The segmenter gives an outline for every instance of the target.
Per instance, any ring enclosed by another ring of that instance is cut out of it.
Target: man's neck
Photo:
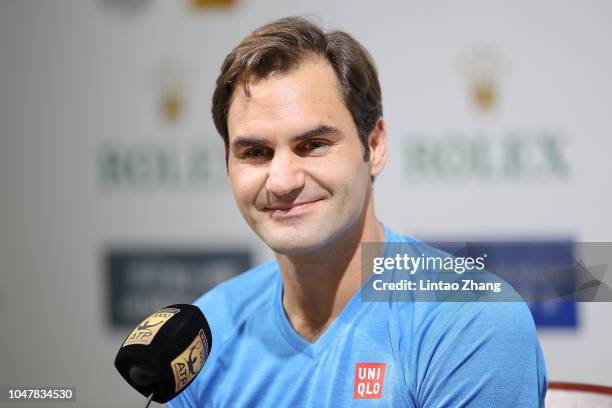
[[[384,240],[384,228],[375,218],[372,201],[369,200],[363,216],[329,245],[307,255],[289,256],[276,254],[282,275],[284,288],[283,305],[289,320],[294,328],[302,337],[311,342],[315,342],[340,313],[361,285],[361,242],[380,242]]]

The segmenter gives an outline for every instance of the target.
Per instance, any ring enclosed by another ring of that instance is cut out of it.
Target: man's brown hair
[[[311,53],[325,58],[332,66],[339,82],[342,95],[356,125],[360,139],[364,147],[364,160],[368,162],[370,154],[368,143],[368,138],[382,114],[381,90],[376,69],[373,60],[365,48],[348,34],[340,31],[325,32],[317,25],[302,17],[287,17],[260,27],[248,36],[226,56],[217,81],[212,103],[212,114],[216,128],[225,142],[226,150],[226,161],[229,148],[229,138],[227,120],[232,95],[236,86],[242,84],[246,95],[249,96],[248,83],[252,80],[263,79],[274,73],[287,73],[296,68]]]

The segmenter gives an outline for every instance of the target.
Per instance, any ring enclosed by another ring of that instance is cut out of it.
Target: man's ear
[[[374,177],[381,173],[385,166],[387,158],[387,136],[386,125],[382,117],[379,117],[374,128],[369,136],[368,141],[370,152],[370,174]]]

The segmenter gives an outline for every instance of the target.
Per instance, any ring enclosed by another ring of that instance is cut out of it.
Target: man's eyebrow
[[[321,124],[307,131],[295,136],[291,137],[292,142],[297,142],[308,139],[314,137],[330,134],[340,135],[341,131],[337,128],[332,126]]]
[[[331,134],[339,135],[342,132],[337,128],[332,126],[321,124],[300,134],[293,136],[289,139],[293,142],[299,142],[311,138]],[[232,146],[236,149],[257,146],[266,146],[266,139],[252,136],[240,136],[233,141]]]
[[[260,138],[254,137],[250,137],[246,136],[244,137],[238,137],[232,144],[232,146],[236,149],[244,147],[261,146],[265,146],[266,144],[265,140]]]

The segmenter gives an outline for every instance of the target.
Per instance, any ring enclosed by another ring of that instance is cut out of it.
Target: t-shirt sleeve
[[[419,407],[493,407],[497,408],[512,407],[543,407],[547,385],[545,365],[533,319],[526,305],[521,302],[470,302],[454,308],[449,307],[452,312],[438,325],[432,325],[426,334],[427,340],[421,342],[422,351],[418,358],[417,386],[415,398]]]

